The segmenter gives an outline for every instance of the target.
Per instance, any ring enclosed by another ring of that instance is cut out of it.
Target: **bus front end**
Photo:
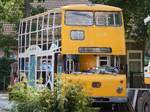
[[[103,5],[73,5],[71,6],[66,6],[62,8],[62,27],[61,31],[62,41],[62,51],[61,51],[63,59],[64,66],[63,67],[64,69],[62,75],[64,82],[70,82],[74,84],[78,83],[82,85],[85,90],[86,95],[95,99],[95,101],[104,102],[127,102],[126,91],[126,77],[125,72],[126,67],[123,59],[125,55],[125,45],[124,28],[122,14],[122,10],[119,8]]]

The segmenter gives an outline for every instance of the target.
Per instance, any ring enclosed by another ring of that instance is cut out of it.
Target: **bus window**
[[[78,11],[66,11],[66,19],[65,17],[66,20],[65,21],[66,25],[83,25],[88,26],[89,25],[93,25],[93,12]]]
[[[122,22],[121,24],[122,19],[121,18],[121,14],[118,12],[96,12],[95,15],[96,25],[103,26],[121,26]]]
[[[99,66],[110,66],[110,56],[100,56],[99,59]]]
[[[110,25],[114,25],[115,24],[114,19],[114,15],[115,14],[111,13],[107,15],[108,19],[108,23],[106,24]]]
[[[122,25],[122,21],[121,14],[117,13],[113,14],[115,15],[115,21],[116,25],[120,25],[121,26]]]
[[[95,14],[96,18],[95,16],[96,20],[96,25],[98,25],[105,26],[106,24],[106,17],[104,13],[105,12],[96,12]]]

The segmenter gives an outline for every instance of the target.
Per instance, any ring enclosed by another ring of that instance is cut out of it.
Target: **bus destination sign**
[[[80,53],[111,53],[112,51],[112,49],[107,47],[80,47],[79,50]]]

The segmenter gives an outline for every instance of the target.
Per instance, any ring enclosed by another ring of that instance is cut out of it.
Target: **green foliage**
[[[73,85],[69,87],[68,89],[67,87],[66,94],[65,98],[66,96],[65,105],[65,112],[93,112],[94,110],[90,108],[90,99],[86,98],[83,93],[83,91],[81,87],[81,86],[78,85],[78,86]]]
[[[48,89],[47,88],[38,90],[38,89],[32,87],[26,86],[27,85],[23,83],[19,83],[12,87],[10,93],[10,97],[11,101],[14,101],[14,104],[11,111],[14,112],[94,112],[90,107],[88,98],[82,94],[82,88],[78,86],[67,86],[67,90],[66,88],[65,91],[57,91],[58,87],[57,89],[56,87],[54,91],[51,91]]]
[[[13,48],[17,46],[17,41],[10,35],[3,35],[3,30],[2,32],[3,26],[3,22],[16,23],[18,23],[20,18],[23,16],[23,4],[24,4],[23,0],[0,0],[0,48],[5,52],[5,56],[8,57],[9,57],[10,53],[12,49],[13,46]]]
[[[4,52],[6,57],[9,57],[10,53],[12,49],[13,46],[13,48],[17,47],[17,40],[13,37],[10,35],[4,35],[0,33],[0,47]]]
[[[43,7],[39,5],[40,6],[35,7],[31,7],[31,15],[35,15],[41,13],[42,13],[47,10]]]
[[[40,95],[35,88],[27,87],[26,88],[26,84],[22,83],[17,83],[19,84],[16,84],[13,88],[10,93],[10,99],[16,102],[15,103],[15,104],[12,109],[13,112],[40,112],[41,109],[42,111],[42,107],[41,107],[39,102],[40,98]]]
[[[0,22],[4,21],[15,22],[19,20],[21,16],[22,18],[23,14],[23,8],[24,0],[0,0],[0,10],[1,8],[0,13]]]
[[[11,69],[10,65],[12,61],[10,59],[6,58],[0,58],[0,68],[1,72],[0,73],[0,77],[2,77],[3,75],[8,76],[10,75],[10,69]],[[2,78],[0,78],[0,79],[1,79]]]

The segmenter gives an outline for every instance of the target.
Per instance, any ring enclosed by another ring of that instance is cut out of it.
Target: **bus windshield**
[[[69,25],[85,25],[86,26],[93,25],[93,12],[78,11],[67,11],[66,14],[66,24]]]
[[[121,16],[120,12],[95,12],[95,17],[96,25],[103,26],[121,26],[122,22]]]
[[[122,20],[121,13],[119,12],[101,12],[103,11],[95,12],[95,13],[94,15],[94,12],[82,11],[66,11],[65,20],[66,25],[75,25],[86,26],[93,25],[95,20],[95,25],[100,26],[121,26],[122,24]],[[93,16],[95,15],[95,17]]]

